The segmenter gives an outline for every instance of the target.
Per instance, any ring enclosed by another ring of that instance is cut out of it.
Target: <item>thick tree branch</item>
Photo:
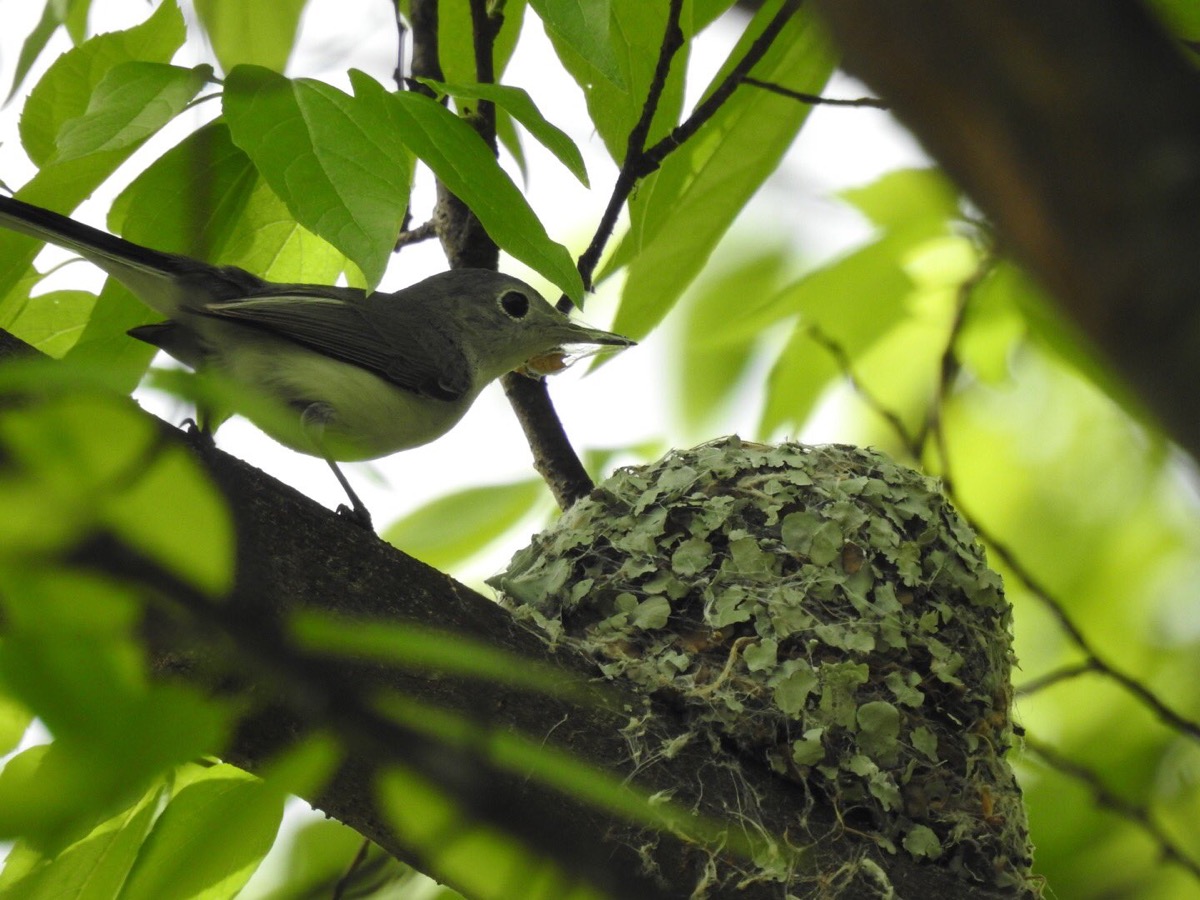
[[[1042,280],[1082,330],[1101,349],[1184,447],[1200,457],[1200,452],[1200,306],[1200,215],[1200,77],[1140,4],[1131,0],[1086,4],[1062,0],[895,0],[886,4],[863,0],[821,0],[820,7],[842,49],[846,68],[872,85],[997,226],[1007,247]]]
[[[348,756],[332,782],[310,802],[420,869],[435,870],[421,850],[395,834],[377,802],[376,775],[400,754],[447,775],[442,785],[464,801],[464,829],[477,820],[496,822],[616,897],[687,897],[703,879],[716,850],[668,831],[651,831],[545,785],[536,774],[498,766],[487,753],[487,734],[523,734],[627,781],[644,794],[670,796],[679,807],[740,830],[749,816],[765,835],[786,836],[801,809],[811,833],[827,835],[803,856],[814,872],[837,870],[850,851],[884,870],[899,895],[949,900],[961,896],[962,881],[941,867],[920,864],[906,854],[888,854],[848,832],[824,799],[771,772],[764,761],[718,752],[695,736],[675,705],[658,698],[626,697],[617,702],[580,705],[505,685],[392,668],[350,659],[311,659],[279,639],[292,615],[307,610],[369,622],[418,624],[462,635],[531,663],[561,668],[565,679],[596,678],[592,662],[553,651],[496,604],[397,550],[266,474],[214,448],[200,457],[231,507],[237,536],[236,585],[220,608],[209,608],[191,589],[120,549],[91,542],[77,550],[76,562],[124,576],[151,589],[172,613],[151,618],[145,632],[160,674],[241,697],[249,710],[223,755],[228,761],[264,774],[278,754],[319,729],[342,739]],[[422,738],[375,719],[361,701],[385,690],[474,721],[480,739],[476,753],[467,758],[451,749],[436,757]],[[649,715],[667,752],[648,758],[632,755],[622,731],[632,716]],[[758,881],[737,892],[741,900],[776,900],[777,887]],[[0,330],[0,357],[17,358],[37,352]],[[167,440],[186,440],[180,431],[154,419]],[[987,900],[1008,895],[976,887],[973,896]],[[664,881],[643,875],[647,861],[658,868]]]

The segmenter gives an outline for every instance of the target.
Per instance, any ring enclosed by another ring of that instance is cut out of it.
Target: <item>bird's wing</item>
[[[210,304],[204,308],[204,314],[263,329],[332,358],[366,369],[395,385],[419,394],[452,401],[460,398],[472,387],[469,366],[458,344],[430,325],[419,309],[405,311],[402,304],[389,314],[387,333],[382,332],[361,305],[361,292],[340,288],[326,288],[301,285],[275,285],[259,296]]]

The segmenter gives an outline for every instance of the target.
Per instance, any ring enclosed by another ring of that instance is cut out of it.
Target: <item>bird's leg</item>
[[[199,450],[206,453],[212,451],[215,447],[215,433],[216,427],[212,422],[212,417],[207,410],[197,407],[195,418],[186,418],[180,423],[180,427]]]
[[[326,458],[327,463],[343,488],[352,504],[352,509],[342,504],[337,507],[337,514],[344,516],[369,531],[373,531],[373,525],[370,513],[350,485],[348,481],[335,462],[331,459]]]
[[[341,485],[351,502],[351,508],[341,504],[336,512],[369,531],[374,531],[371,515],[333,459],[323,448],[322,433],[331,413],[330,408],[324,404],[314,402],[303,405],[301,415],[302,423],[307,433]]]

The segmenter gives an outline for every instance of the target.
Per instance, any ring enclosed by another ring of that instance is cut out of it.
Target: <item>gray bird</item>
[[[369,515],[334,462],[373,459],[430,442],[453,428],[489,382],[534,360],[549,372],[561,367],[561,349],[572,344],[622,348],[634,343],[618,335],[571,322],[525,282],[487,269],[458,269],[439,274],[394,293],[367,293],[358,288],[268,282],[238,267],[212,265],[184,256],[161,252],[121,239],[49,210],[0,195],[0,226],[74,251],[119,281],[167,321],[130,330],[131,336],[154,345],[192,368],[213,370],[295,411],[296,416],[256,415],[253,404],[241,411],[277,441],[297,451],[325,458],[348,493],[358,519],[368,525]]]

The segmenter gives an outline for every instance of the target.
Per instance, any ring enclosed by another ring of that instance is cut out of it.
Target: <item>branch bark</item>
[[[1200,457],[1200,306],[1200,253],[1200,79],[1175,44],[1135,0],[1088,4],[1059,0],[980,0],[966,4],[945,0],[819,0],[819,6],[844,54],[844,65],[877,91],[996,225],[1007,248],[1045,284],[1069,315],[1121,373],[1179,443]]]
[[[517,732],[561,749],[600,770],[628,779],[641,792],[672,797],[678,805],[738,830],[748,816],[774,835],[785,835],[800,810],[805,808],[810,827],[830,835],[810,855],[814,871],[835,871],[850,848],[875,860],[902,896],[959,897],[964,884],[946,870],[855,842],[821,800],[769,771],[763,762],[714,753],[711,747],[689,740],[690,727],[671,704],[658,698],[630,697],[611,704],[580,707],[506,686],[382,669],[346,661],[335,672],[342,685],[362,697],[384,688],[472,719],[485,732]],[[591,662],[556,654],[492,602],[347,523],[320,506],[236,459],[217,453],[212,472],[233,508],[238,536],[239,577],[231,604],[251,604],[256,618],[279,623],[299,609],[313,609],[372,620],[430,625],[479,640],[529,662],[561,667],[566,678],[596,678]],[[688,897],[702,880],[713,851],[666,832],[651,832],[542,784],[535,773],[506,770],[489,758],[483,741],[473,762],[478,775],[465,813],[498,812],[502,823],[584,879],[622,898]],[[310,801],[418,868],[429,861],[392,831],[375,803],[375,775],[386,761],[351,745],[350,756],[332,784]],[[251,771],[264,772],[276,753],[325,721],[282,702],[268,705],[242,725],[224,756]],[[651,714],[666,746],[682,747],[671,759],[633,760],[622,733],[630,715]],[[777,889],[759,882],[737,893],[742,900],[775,899]],[[647,858],[666,876],[660,881],[643,873]],[[1012,896],[978,889],[979,898]]]

